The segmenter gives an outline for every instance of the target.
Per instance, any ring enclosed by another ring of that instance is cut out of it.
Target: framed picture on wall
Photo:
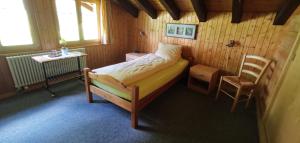
[[[166,36],[171,37],[183,38],[190,39],[195,39],[196,34],[196,30],[197,26],[193,24],[174,24],[168,23],[166,26]]]

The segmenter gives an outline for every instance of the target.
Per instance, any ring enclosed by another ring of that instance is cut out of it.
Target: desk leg
[[[79,79],[82,80],[82,75],[80,63],[80,57],[77,57],[77,63],[78,69]]]
[[[45,63],[42,63],[42,66],[45,80],[46,88],[46,89],[50,94],[51,92],[51,96],[54,97],[55,95],[55,93],[50,90],[49,87],[49,83],[46,70],[45,65]]]

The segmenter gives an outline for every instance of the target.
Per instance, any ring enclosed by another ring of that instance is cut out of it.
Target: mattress
[[[95,78],[100,78],[100,80],[103,76],[107,78],[109,77],[115,80],[122,82],[122,84],[127,86],[138,81],[147,77],[155,73],[173,65],[177,62],[177,60],[167,59],[165,59],[161,57],[151,53],[133,60],[112,65],[92,70],[95,74]]]
[[[128,86],[133,85],[139,86],[139,100],[143,99],[145,97],[157,89],[161,87],[170,81],[183,72],[183,70],[187,67],[188,63],[188,61],[184,59],[181,59],[171,66],[166,68],[151,75],[143,79],[130,84],[131,85]],[[106,84],[100,82],[96,80],[92,80],[91,82],[96,86],[105,90],[106,91],[125,99],[131,101],[131,97],[130,95],[120,91],[113,87]]]

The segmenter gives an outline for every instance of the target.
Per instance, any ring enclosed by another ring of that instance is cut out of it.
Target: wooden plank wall
[[[111,26],[112,40],[112,44],[108,45],[99,45],[77,46],[78,47],[85,47],[88,55],[87,59],[87,63],[88,67],[93,68],[101,67],[107,65],[119,62],[125,60],[125,54],[132,49],[128,46],[130,34],[131,22],[134,22],[134,18],[120,8],[116,5],[112,3],[112,14],[110,28]],[[39,39],[40,46],[35,50],[50,50],[58,48],[58,44],[57,33],[54,20],[53,9],[51,9],[52,0],[42,0],[44,1],[37,0],[33,0],[37,2],[35,2],[33,7],[32,12],[35,17],[35,20],[37,20],[37,26],[40,30],[38,34],[40,38]],[[10,72],[4,55],[0,55],[0,99],[5,97],[14,95],[15,91],[12,78],[10,75]]]
[[[153,52],[156,50],[158,41],[169,43],[179,44],[191,50],[195,58],[197,63],[213,66],[232,73],[237,73],[239,65],[241,60],[242,54],[254,54],[271,58],[276,47],[276,41],[275,37],[279,32],[282,26],[273,26],[272,23],[276,13],[245,13],[242,22],[239,24],[231,24],[231,12],[226,12],[222,13],[218,12],[212,12],[208,13],[208,22],[199,23],[195,13],[191,12],[184,13],[182,17],[179,21],[174,21],[167,12],[160,12],[158,19],[152,19],[143,12],[141,12],[137,22],[136,20],[137,27],[135,42],[130,43],[132,47],[138,47],[139,50],[145,52]],[[165,29],[166,23],[173,23],[198,24],[197,40],[174,38],[165,36]],[[229,40],[236,40],[239,44],[233,48],[229,48],[225,45],[228,44]],[[144,32],[146,36],[141,36],[138,32]]]

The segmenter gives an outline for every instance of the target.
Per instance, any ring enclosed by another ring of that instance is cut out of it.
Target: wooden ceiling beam
[[[245,0],[232,0],[232,18],[231,23],[237,23],[241,22],[242,17],[243,13],[243,1]],[[254,4],[253,6],[255,6]]]
[[[192,5],[194,10],[195,11],[198,18],[199,22],[206,22],[207,18],[207,11],[206,6],[204,0],[191,0]]]
[[[138,2],[143,9],[152,19],[156,19],[158,15],[157,16],[157,12],[153,5],[147,0],[138,0]]]
[[[281,8],[278,10],[274,20],[273,25],[282,25],[286,23],[286,22],[292,14],[296,9],[300,3],[300,0],[287,0],[289,1],[285,1]]]
[[[138,17],[139,10],[130,2],[127,0],[113,0],[114,4],[115,3],[125,10],[129,13],[134,17]]]
[[[160,2],[163,6],[173,19],[174,20],[179,20],[180,18],[180,10],[177,6],[173,0],[160,0]]]

